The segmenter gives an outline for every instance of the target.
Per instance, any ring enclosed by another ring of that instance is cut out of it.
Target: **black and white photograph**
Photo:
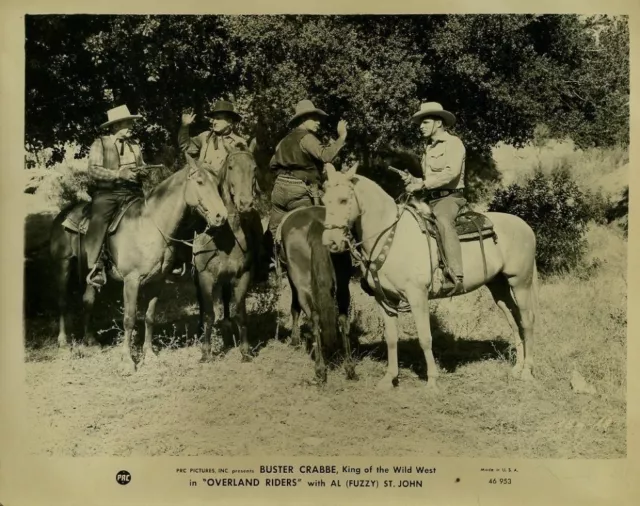
[[[630,64],[629,16],[601,14],[51,14],[24,15],[24,166],[14,170],[24,214],[23,312],[26,454],[46,458],[105,457],[362,457],[611,460],[627,458],[627,271],[629,228]]]

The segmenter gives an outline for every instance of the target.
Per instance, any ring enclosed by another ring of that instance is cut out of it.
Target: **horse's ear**
[[[187,162],[189,166],[192,170],[198,167],[197,166],[195,162],[195,161],[192,156],[185,152],[185,157]]]
[[[357,161],[356,163],[345,172],[346,177],[350,179],[352,179],[356,174],[359,164]]]
[[[250,141],[248,149],[253,155],[257,147],[257,140],[255,137]]]
[[[325,169],[327,174],[327,180],[332,180],[337,172],[334,166],[330,163],[326,163],[325,165]]]

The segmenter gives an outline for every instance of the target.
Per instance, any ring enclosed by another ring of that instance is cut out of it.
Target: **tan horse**
[[[427,386],[435,391],[438,371],[433,355],[428,302],[429,296],[442,297],[439,293],[433,293],[435,271],[431,266],[437,266],[436,245],[433,238],[426,238],[412,214],[403,210],[381,187],[369,179],[355,174],[357,165],[345,173],[337,172],[333,166],[326,164],[328,179],[323,200],[326,207],[325,228],[322,242],[335,252],[354,247],[351,234],[352,228],[361,246],[365,263],[382,258],[384,262],[378,270],[379,281],[386,299],[392,304],[386,308],[379,302],[385,326],[385,336],[388,352],[388,370],[378,387],[389,388],[397,383],[398,370],[397,347],[397,310],[394,315],[393,305],[407,301],[416,323],[419,341],[427,364]],[[526,380],[532,380],[534,323],[537,306],[537,273],[535,259],[535,236],[531,228],[517,216],[501,213],[485,213],[494,224],[497,240],[485,239],[486,271],[477,241],[462,243],[465,293],[471,292],[486,284],[514,331],[516,342],[516,363],[513,369],[514,376]],[[368,270],[367,283],[374,288],[372,273]],[[386,242],[390,234],[394,234],[391,244]],[[509,314],[513,316],[516,326],[511,321]]]
[[[145,297],[148,301],[145,317],[145,339],[143,349],[143,360],[151,360],[156,357],[152,347],[152,338],[156,304],[166,276],[172,266],[176,243],[171,239],[188,208],[193,208],[205,219],[209,227],[218,227],[224,224],[228,214],[217,188],[217,179],[187,155],[188,166],[170,176],[154,188],[146,198],[133,203],[125,212],[115,232],[108,236],[105,242],[105,248],[113,261],[109,274],[111,278],[124,282],[124,338],[122,359],[125,373],[134,372],[136,367],[131,353],[132,335],[136,320],[138,295],[140,288],[144,286]],[[50,251],[56,271],[60,317],[58,343],[63,348],[68,346],[66,326],[67,295],[71,263],[75,258],[79,267],[84,265],[86,273],[86,255],[77,230],[70,230],[67,218],[71,213],[80,214],[84,202],[62,211],[54,221],[51,233]],[[83,297],[85,333],[84,344],[92,345],[97,343],[89,326],[96,293],[95,287],[86,284]]]

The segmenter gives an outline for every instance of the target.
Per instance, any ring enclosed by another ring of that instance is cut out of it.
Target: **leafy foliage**
[[[545,274],[558,273],[570,270],[578,266],[583,258],[587,247],[586,233],[588,222],[594,218],[600,218],[601,210],[575,183],[566,167],[560,167],[552,172],[549,176],[538,170],[524,185],[513,184],[504,189],[498,189],[489,205],[489,211],[504,212],[518,216],[530,225],[536,234],[537,250],[537,262],[540,272]]]
[[[191,131],[194,135],[208,126],[203,114],[214,99],[234,98],[244,118],[239,133],[257,137],[266,159],[286,130],[296,101],[308,97],[330,114],[329,127],[342,117],[349,122],[349,138],[342,157],[371,162],[376,152],[390,146],[412,150],[419,148],[418,130],[407,121],[421,100],[437,100],[459,116],[455,130],[463,139],[469,152],[484,156],[499,140],[519,145],[531,138],[536,125],[545,120],[555,136],[569,135],[584,145],[608,145],[628,139],[628,26],[626,18],[593,17],[585,19],[571,15],[303,16],[120,16],[28,16],[26,20],[26,142],[28,151],[54,146],[53,164],[63,158],[65,143],[76,142],[86,147],[76,156],[83,157],[110,107],[123,103],[145,116],[138,133],[149,162],[172,164],[176,158],[176,137],[181,110],[193,106],[198,117]]]

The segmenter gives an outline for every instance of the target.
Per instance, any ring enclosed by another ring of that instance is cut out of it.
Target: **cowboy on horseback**
[[[344,145],[347,134],[347,123],[343,120],[339,121],[337,128],[338,138],[327,146],[323,146],[316,135],[323,118],[329,116],[323,110],[316,108],[310,100],[302,100],[295,106],[295,113],[288,124],[292,130],[280,141],[270,162],[270,168],[278,172],[271,195],[272,207],[269,224],[269,229],[273,238],[282,219],[287,212],[300,207],[311,206],[320,202],[320,185],[324,164],[332,161]]]
[[[89,154],[89,175],[92,181],[91,187],[91,216],[85,239],[87,260],[90,271],[86,278],[86,282],[96,287],[103,286],[107,280],[101,253],[106,233],[111,222],[124,202],[137,195],[142,195],[142,185],[139,179],[140,171],[145,165],[139,145],[130,139],[131,128],[135,120],[141,118],[141,115],[131,113],[125,104],[107,111],[107,120],[100,128],[109,128],[110,133],[95,140],[91,146]]]
[[[421,133],[427,142],[421,159],[423,174],[423,178],[416,178],[408,174],[403,176],[406,191],[413,194],[416,199],[427,203],[436,219],[448,267],[445,272],[453,283],[448,296],[463,292],[463,272],[461,247],[454,223],[460,209],[468,203],[464,197],[464,178],[466,151],[461,139],[447,132],[444,128],[453,126],[456,120],[454,115],[435,102],[421,104],[420,110],[413,115],[411,119],[414,124],[419,124]]]
[[[236,112],[233,103],[222,100],[216,102],[207,115],[211,121],[211,129],[203,132],[193,138],[189,136],[189,127],[195,119],[196,115],[191,112],[185,112],[182,116],[181,126],[178,135],[178,142],[181,150],[192,156],[198,156],[199,161],[209,164],[217,174],[224,164],[228,155],[228,148],[241,144],[247,145],[247,140],[233,132],[235,127],[242,119],[241,115]]]

